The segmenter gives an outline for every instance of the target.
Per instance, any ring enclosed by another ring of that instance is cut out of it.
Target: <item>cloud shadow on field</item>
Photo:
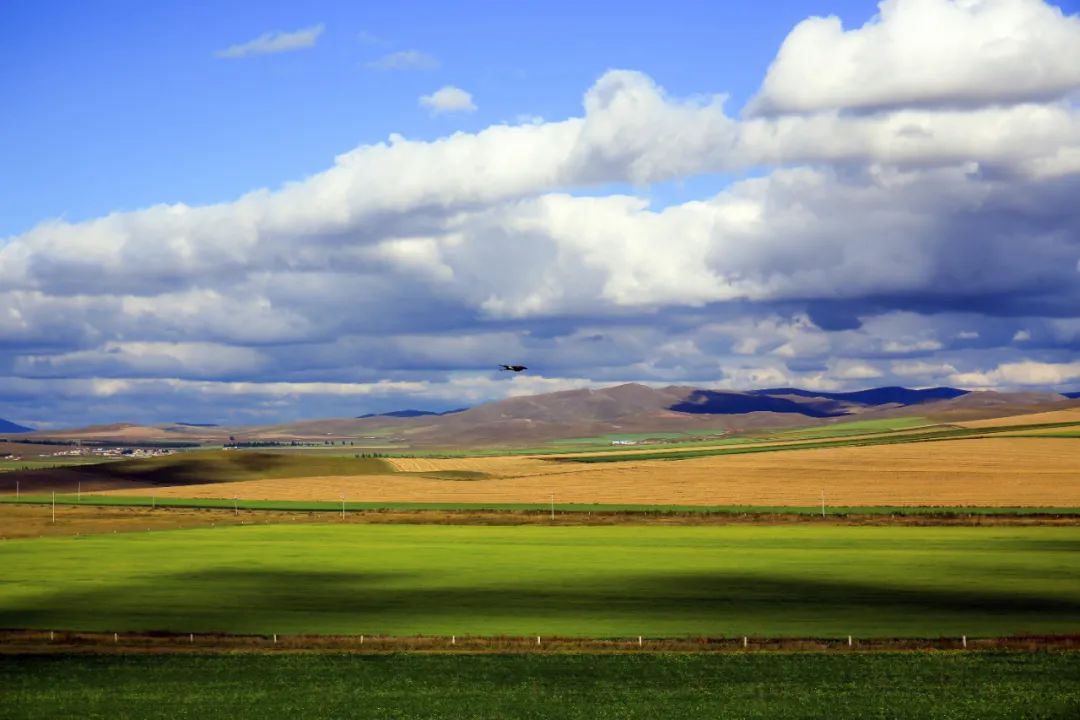
[[[593,635],[646,632],[654,626],[669,634],[768,634],[794,636],[851,632],[867,636],[939,635],[970,627],[969,634],[1007,634],[1029,631],[1076,631],[1080,614],[1080,599],[1061,593],[1056,596],[971,589],[917,588],[827,579],[786,579],[719,573],[614,575],[600,578],[562,580],[554,571],[548,580],[481,586],[442,584],[450,574],[288,571],[271,569],[221,568],[146,578],[145,582],[88,590],[63,590],[12,606],[0,601],[0,627],[243,633],[336,633],[441,634],[455,628],[458,634],[528,634],[535,633]]]

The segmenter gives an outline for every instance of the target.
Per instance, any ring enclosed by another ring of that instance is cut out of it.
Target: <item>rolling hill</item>
[[[0,418],[0,434],[12,434],[34,432],[33,428],[26,427]]]
[[[28,438],[125,443],[194,443],[221,444],[229,442],[351,444],[373,448],[400,449],[410,447],[467,447],[530,446],[555,440],[625,434],[676,433],[711,435],[768,428],[813,426],[854,419],[866,420],[908,416],[927,417],[939,422],[955,422],[1075,407],[1079,402],[1054,393],[1026,393],[972,392],[951,388],[915,389],[888,387],[841,393],[789,388],[737,391],[675,386],[657,388],[631,383],[606,388],[573,390],[511,398],[451,412],[402,411],[351,418],[309,420],[269,426],[221,427],[182,424],[143,426],[122,423],[46,433],[32,433]]]

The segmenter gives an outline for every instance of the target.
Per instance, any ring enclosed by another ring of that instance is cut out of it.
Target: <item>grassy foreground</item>
[[[6,718],[196,718],[200,720],[243,717],[354,718],[692,718],[1063,718],[1080,716],[1080,653],[998,654],[918,653],[914,654],[832,655],[416,656],[279,655],[275,656],[0,656],[0,704]]]
[[[568,526],[272,525],[3,541],[0,545],[0,627],[81,630],[313,634],[643,636],[894,637],[984,636],[1080,632],[1080,527],[886,527],[832,526],[592,527]]]
[[[763,515],[821,515],[822,506],[759,505],[662,505],[595,503],[450,503],[428,502],[373,502],[298,500],[262,500],[222,498],[192,498],[75,494],[0,496],[0,504],[48,505],[54,502],[59,506],[232,509],[265,511],[320,512],[400,510],[409,511],[486,511],[582,513]],[[1080,507],[972,506],[825,506],[825,516],[875,515],[920,516],[1065,516],[1080,515]]]

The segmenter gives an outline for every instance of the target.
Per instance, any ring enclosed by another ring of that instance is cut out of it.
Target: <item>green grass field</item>
[[[336,525],[277,525],[0,541],[0,627],[87,630],[318,634],[635,636],[910,637],[1080,632],[1080,527],[859,527],[855,526],[583,527],[527,527]]]
[[[113,460],[112,458],[96,457],[72,457],[62,458],[41,458],[14,460],[0,460],[0,472],[7,472],[78,466],[99,464]]]
[[[621,504],[529,503],[486,503],[360,502],[346,501],[343,508],[348,512],[392,510],[405,511],[496,511],[547,513],[553,509],[557,513],[610,513],[633,514],[798,515],[815,516],[821,514],[821,506],[671,505]],[[56,506],[236,509],[256,511],[341,512],[343,503],[337,501],[277,500],[235,500],[231,498],[161,498],[143,496],[55,494]],[[1080,507],[1056,506],[1037,507],[1031,506],[826,506],[826,516],[921,516],[944,517],[989,516],[1080,516]],[[54,496],[46,494],[23,494],[18,496],[0,494],[0,504],[50,505]],[[454,471],[441,471],[442,476]]]
[[[561,461],[580,463],[598,463],[655,460],[677,460],[712,456],[844,447],[857,447],[903,443],[930,442],[992,436],[1024,430],[1036,430],[1053,431],[1056,437],[1072,437],[1066,433],[1079,426],[1074,422],[1020,426],[1006,426],[990,428],[949,428],[944,426],[908,432],[894,430],[861,437],[832,437],[809,442],[791,443],[795,438],[788,438],[785,444],[754,444],[742,446],[718,447],[661,452],[617,452],[586,456],[568,455],[556,458]],[[1024,434],[1008,436],[1019,438],[1040,436]]]
[[[230,719],[238,717],[475,719],[528,718],[814,718],[967,719],[1066,718],[1080,716],[1080,653],[1005,654],[947,652],[867,655],[664,655],[360,656],[352,655],[0,656],[0,713],[12,720],[50,720],[63,717],[95,718]]]
[[[786,440],[801,439],[812,439],[892,432],[935,425],[924,417],[918,416],[832,423],[827,425],[789,430],[763,435],[763,439],[782,439]]]

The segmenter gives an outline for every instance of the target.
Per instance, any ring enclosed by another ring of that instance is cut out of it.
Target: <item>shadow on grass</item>
[[[835,633],[839,627],[868,636],[936,635],[955,627],[972,627],[976,617],[986,633],[1003,635],[1024,631],[1075,631],[1080,617],[1080,602],[1065,597],[956,588],[915,588],[821,579],[779,579],[737,574],[632,574],[591,579],[482,586],[443,584],[447,575],[296,571],[227,568],[159,576],[137,583],[86,590],[67,590],[39,597],[30,603],[0,606],[0,628],[118,629],[258,633],[272,632],[434,634],[456,627],[461,634],[529,634],[544,628],[549,634],[604,635],[589,628],[635,633],[650,626],[683,628],[682,634],[756,633],[794,636]]]
[[[396,471],[386,460],[375,458],[323,457],[243,451],[209,453],[179,453],[168,456],[111,462],[81,466],[12,472],[0,475],[0,491],[14,492],[17,481],[23,494],[53,491],[71,493],[81,484],[82,491],[154,486],[171,486],[228,482],[251,479],[299,477],[336,474],[349,475],[389,474]]]

